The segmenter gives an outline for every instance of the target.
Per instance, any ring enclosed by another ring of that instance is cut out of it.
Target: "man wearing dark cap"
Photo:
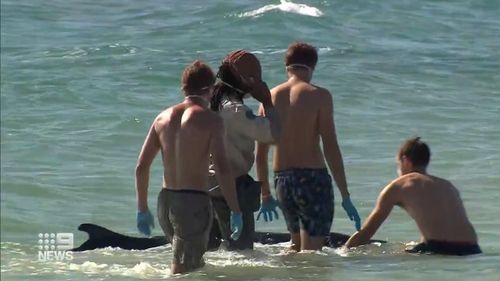
[[[254,232],[255,232],[254,212],[259,210],[260,202],[261,185],[248,174],[254,163],[254,157],[255,141],[266,143],[273,143],[278,139],[280,132],[280,126],[276,112],[272,104],[270,93],[266,83],[262,81],[260,61],[251,53],[244,50],[238,50],[228,54],[221,64],[217,75],[218,81],[216,85],[211,105],[212,110],[217,111],[224,121],[226,126],[227,140],[226,146],[233,177],[236,183],[238,198],[243,218],[243,231],[238,241],[229,239],[230,228],[229,209],[227,204],[223,198],[215,196],[213,200],[217,220],[222,238],[229,242],[229,249],[253,249]],[[252,96],[262,104],[263,116],[256,116],[249,107],[244,104],[243,99],[248,96]],[[260,208],[265,220],[272,219],[273,214],[277,216],[276,208],[277,204],[273,201],[269,201]],[[217,186],[216,181],[212,185]]]
[[[148,207],[147,195],[150,167],[157,153],[161,150],[164,169],[163,178],[163,187],[158,197],[158,218],[165,235],[172,241],[173,257],[171,273],[175,274],[193,270],[204,265],[203,256],[206,250],[213,217],[211,200],[208,194],[208,167],[210,154],[215,165],[216,175],[223,195],[231,211],[231,228],[234,232],[232,237],[236,239],[241,234],[242,226],[241,214],[235,191],[234,182],[226,155],[224,122],[222,118],[209,109],[209,103],[212,93],[215,77],[209,66],[201,61],[196,61],[184,69],[182,77],[182,90],[185,96],[184,101],[161,112],[155,119],[147,135],[138,159],[136,168],[137,226],[142,233],[150,235],[150,227],[154,226],[153,217]]]

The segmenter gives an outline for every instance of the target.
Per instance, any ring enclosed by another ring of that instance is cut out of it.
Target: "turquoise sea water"
[[[274,1],[173,1],[85,0],[65,1],[1,0],[1,280],[154,280],[169,278],[170,246],[143,251],[106,249],[75,254],[72,261],[54,262],[38,261],[38,232],[74,232],[76,245],[87,239],[76,227],[83,222],[97,223],[122,233],[136,235],[135,216],[134,168],[137,155],[151,121],[162,108],[180,100],[179,80],[182,69],[196,58],[204,59],[215,68],[227,52],[243,47],[256,53],[262,62],[265,79],[271,87],[285,80],[283,54],[288,44],[296,40],[304,40],[318,46],[320,56],[313,82],[330,89],[334,97],[336,123],[352,197],[363,219],[371,211],[378,193],[397,173],[393,155],[402,140],[417,133],[430,144],[433,154],[430,172],[449,179],[459,188],[470,218],[477,231],[484,254],[465,258],[406,255],[403,244],[420,239],[416,226],[403,211],[396,209],[375,237],[390,240],[387,245],[372,245],[349,252],[326,249],[323,253],[287,256],[282,253],[286,245],[267,247],[258,245],[256,251],[240,253],[219,251],[206,254],[207,267],[180,279],[188,280],[500,280],[500,16],[500,2],[495,0],[419,1],[317,1],[301,0],[302,6]],[[155,161],[150,189],[150,206],[156,206],[156,196],[161,184],[161,161]],[[351,233],[354,227],[337,204],[333,231]],[[271,223],[257,222],[258,230],[286,231],[281,219]],[[154,235],[161,235],[161,229],[155,228]]]

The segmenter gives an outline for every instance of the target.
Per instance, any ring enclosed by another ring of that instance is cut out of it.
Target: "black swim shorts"
[[[467,243],[459,242],[447,242],[443,241],[429,240],[430,241],[420,243],[410,249],[407,249],[406,252],[413,253],[426,253],[430,254],[453,255],[460,256],[478,254],[482,253],[480,247],[476,244]]]

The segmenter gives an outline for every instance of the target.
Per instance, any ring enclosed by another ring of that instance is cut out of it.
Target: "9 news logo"
[[[69,250],[73,248],[74,237],[72,233],[38,233],[38,261],[56,261],[73,260],[73,253]]]

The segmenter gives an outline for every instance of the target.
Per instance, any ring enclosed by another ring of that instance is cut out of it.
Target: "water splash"
[[[322,11],[315,7],[309,6],[305,4],[298,4],[285,0],[280,0],[280,4],[277,5],[275,4],[266,5],[258,9],[243,13],[238,16],[241,17],[256,17],[261,16],[265,13],[276,10],[278,10],[282,12],[298,14],[308,16],[315,17],[319,17],[323,15]]]

